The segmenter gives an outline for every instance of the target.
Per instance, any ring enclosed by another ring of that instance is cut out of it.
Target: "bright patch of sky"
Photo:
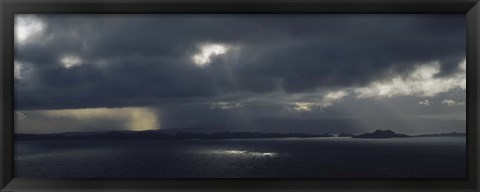
[[[237,108],[242,107],[242,105],[240,103],[236,102],[226,102],[222,101],[220,102],[215,102],[210,105],[210,108],[213,109],[220,109],[225,110]]]
[[[14,78],[17,79],[21,79],[23,78],[22,71],[24,69],[24,65],[20,62],[19,61],[15,61],[14,64]]]
[[[210,64],[212,59],[217,56],[220,55],[226,54],[230,47],[226,45],[214,43],[210,44],[205,44],[200,46],[200,48],[199,52],[193,55],[192,58],[193,62],[197,65],[201,67],[204,67],[209,65]]]
[[[436,75],[440,73],[440,66],[438,62],[433,62],[425,64],[419,65],[406,77],[398,75],[386,80],[375,81],[369,84],[368,86],[359,88],[353,88],[357,98],[386,98],[400,96],[434,97],[439,94],[454,90],[466,90],[465,67],[465,62],[459,63],[459,71],[452,76],[444,77],[436,77]]]
[[[73,55],[66,55],[60,59],[60,61],[63,67],[68,69],[73,67],[82,65],[83,63],[82,59],[80,57]]]
[[[23,15],[15,17],[15,26],[14,30],[15,42],[18,45],[22,45],[28,43],[32,38],[33,37],[42,33],[43,33],[46,27],[46,24],[39,19],[33,15]]]

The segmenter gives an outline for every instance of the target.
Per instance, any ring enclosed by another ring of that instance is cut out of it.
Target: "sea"
[[[387,179],[436,178],[461,179],[467,175],[466,137],[422,137],[379,139],[369,139],[329,137],[327,138],[292,138],[270,139],[235,139],[213,140],[124,140],[18,141],[14,143],[14,176],[21,178],[127,178],[131,179],[144,178],[318,178],[327,179],[352,178]]]

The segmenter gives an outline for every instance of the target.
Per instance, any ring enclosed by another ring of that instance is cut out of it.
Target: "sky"
[[[465,132],[466,128],[466,24],[464,14],[374,15],[321,14],[303,15],[175,15],[20,15],[15,17],[15,133],[46,133],[125,130],[147,130],[179,128],[192,131],[239,131],[334,133],[359,133],[381,129],[410,134],[452,132]]]

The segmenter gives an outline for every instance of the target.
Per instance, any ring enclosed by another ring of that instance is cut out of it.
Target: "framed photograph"
[[[1,17],[1,135],[0,182],[2,191],[93,191],[101,190],[154,191],[182,190],[187,191],[251,191],[270,190],[367,191],[374,190],[397,191],[478,191],[478,137],[478,98],[480,6],[477,1],[458,0],[418,1],[275,1],[263,0],[252,2],[234,1],[56,1],[42,0],[15,1],[5,0],[0,3]]]

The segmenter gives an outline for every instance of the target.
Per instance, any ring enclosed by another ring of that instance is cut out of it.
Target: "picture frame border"
[[[331,191],[436,191],[440,190],[457,191],[479,191],[479,161],[480,157],[478,141],[480,137],[478,124],[479,94],[479,81],[480,70],[479,66],[480,34],[480,4],[478,0],[329,0],[250,0],[246,1],[236,0],[159,0],[142,1],[126,0],[100,0],[96,1],[88,0],[0,0],[0,34],[1,38],[0,47],[0,77],[1,81],[0,102],[0,188],[2,192],[19,191],[118,191],[122,190],[133,191],[209,191],[213,190],[220,191],[308,191],[312,190]],[[467,22],[467,46],[466,50],[467,74],[467,161],[468,168],[467,179],[331,179],[36,179],[14,178],[13,144],[14,122],[14,74],[13,70],[14,56],[14,15],[19,14],[175,14],[181,14],[363,14],[465,14]]]

